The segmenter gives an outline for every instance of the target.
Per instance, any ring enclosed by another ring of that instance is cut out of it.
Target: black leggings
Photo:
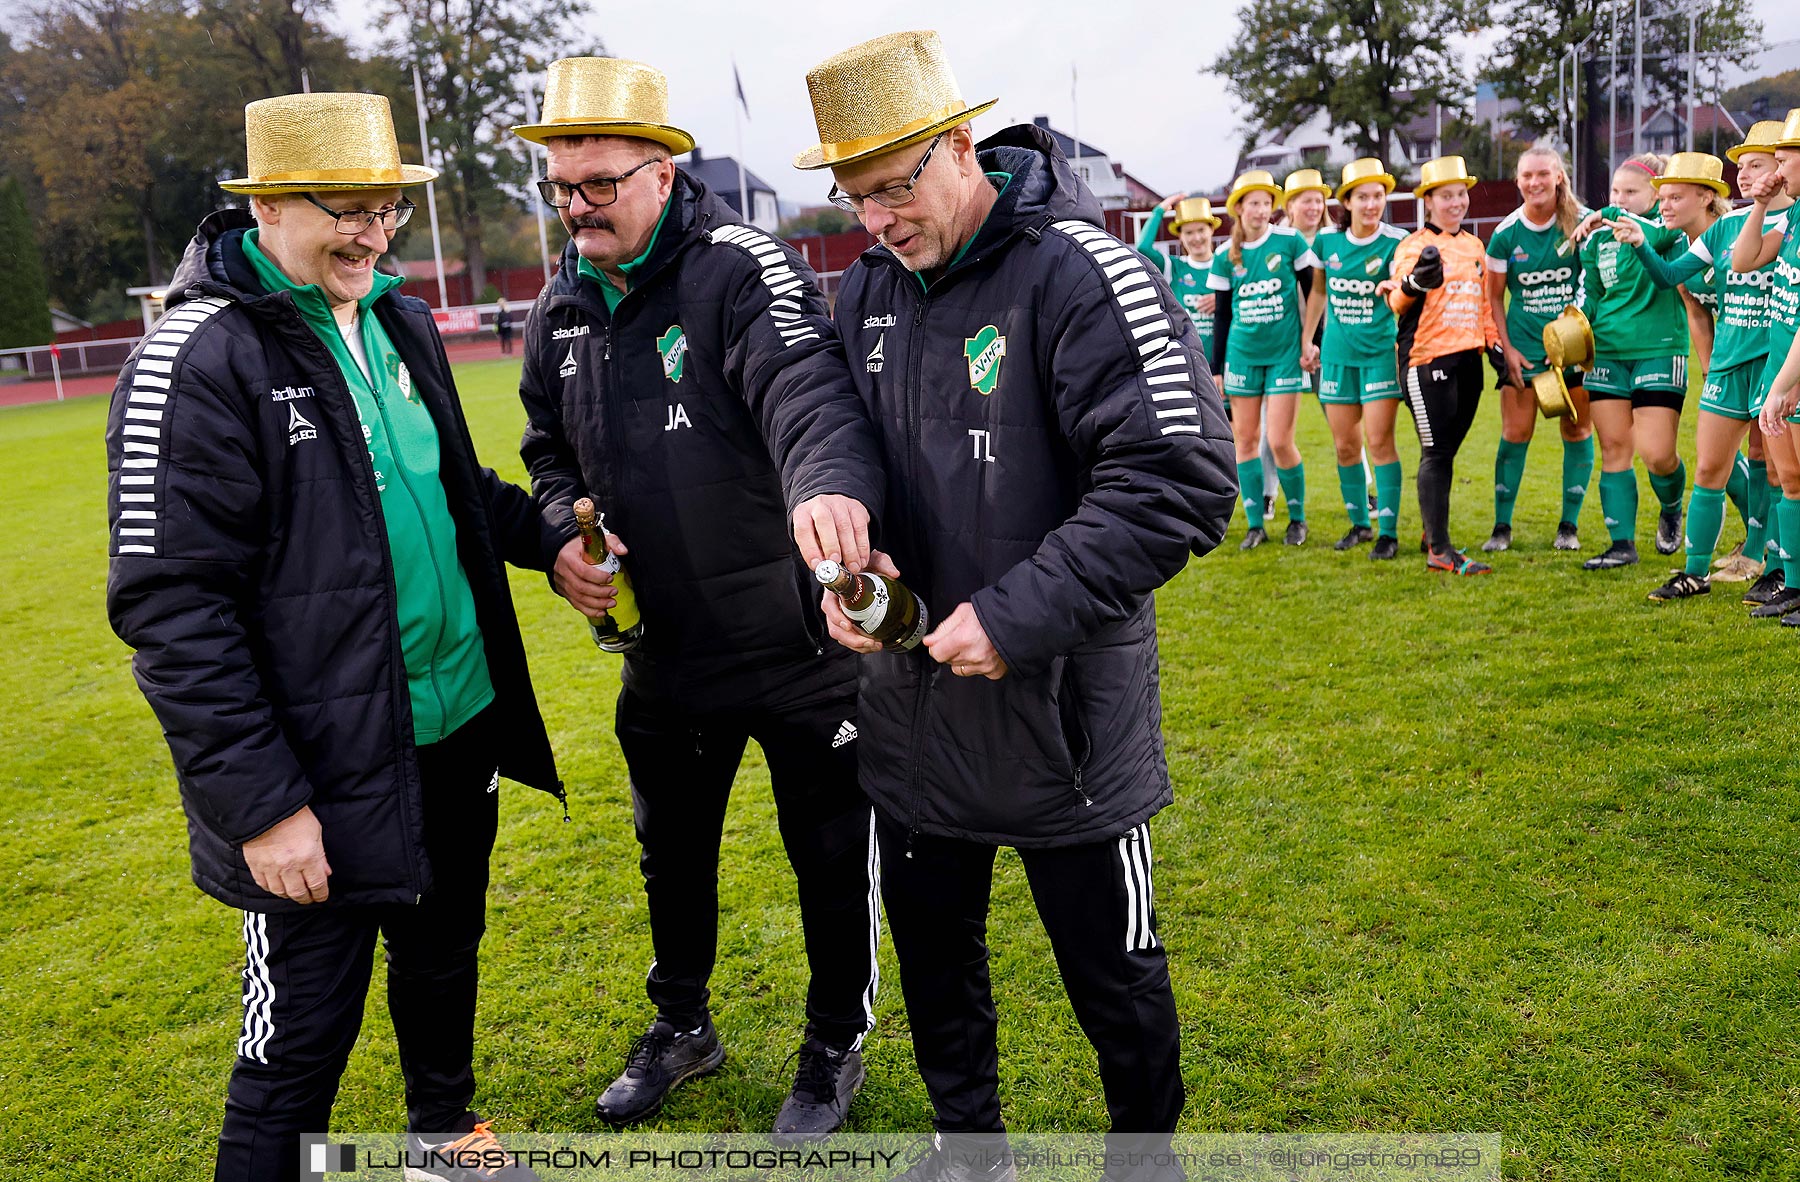
[[[1454,458],[1474,421],[1483,387],[1483,358],[1480,350],[1465,350],[1432,360],[1424,365],[1407,368],[1405,376],[1406,398],[1420,439],[1421,458],[1416,477],[1421,518],[1431,550],[1443,554],[1453,551],[1448,525],[1450,492],[1453,481]]]

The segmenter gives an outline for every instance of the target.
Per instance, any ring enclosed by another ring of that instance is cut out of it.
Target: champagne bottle
[[[814,573],[820,583],[839,597],[844,612],[863,633],[882,642],[887,651],[911,651],[929,630],[928,609],[909,589],[896,580],[873,572],[852,573],[833,560],[826,559],[817,566]]]
[[[598,516],[593,500],[582,497],[573,504],[575,520],[583,540],[585,561],[611,573],[616,595],[615,607],[598,618],[589,620],[590,632],[596,645],[605,652],[622,653],[635,649],[642,640],[643,625],[629,577],[618,559],[606,546],[603,514]]]

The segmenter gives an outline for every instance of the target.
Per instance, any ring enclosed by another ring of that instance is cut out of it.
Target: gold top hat
[[[1800,108],[1794,108],[1789,111],[1784,122],[1777,141],[1774,146],[1780,148],[1791,148],[1800,147]]]
[[[1341,205],[1345,201],[1350,191],[1363,184],[1373,182],[1380,183],[1386,192],[1391,194],[1398,184],[1397,178],[1388,173],[1382,161],[1377,158],[1358,158],[1345,167],[1342,173],[1336,196]]]
[[[1571,305],[1558,317],[1546,324],[1542,335],[1548,366],[1558,370],[1574,366],[1585,371],[1591,369],[1594,359],[1594,342],[1591,326],[1579,307]]]
[[[1773,120],[1755,122],[1749,130],[1743,143],[1727,150],[1726,157],[1733,162],[1738,162],[1743,155],[1753,152],[1772,153],[1782,136],[1783,125],[1781,121]]]
[[[1268,192],[1272,196],[1274,209],[1280,209],[1284,203],[1284,191],[1275,184],[1272,174],[1265,170],[1251,170],[1239,176],[1234,182],[1226,200],[1226,212],[1235,215],[1237,205],[1242,198],[1252,192]]]
[[[379,95],[355,93],[314,93],[285,95],[254,101],[245,106],[248,176],[220,182],[221,188],[234,193],[269,195],[319,191],[396,188],[429,182],[439,175],[434,169],[401,163],[388,99]]]
[[[984,112],[997,103],[995,98],[972,108],[964,101],[937,32],[928,30],[893,33],[854,46],[815,66],[806,77],[820,143],[795,157],[795,168],[813,170],[862,160],[929,139]]]
[[[1436,188],[1453,183],[1461,183],[1472,186],[1478,183],[1478,178],[1469,174],[1463,157],[1458,154],[1431,159],[1422,166],[1420,183],[1413,191],[1414,198],[1421,198]]]
[[[1192,223],[1205,223],[1215,228],[1222,224],[1222,220],[1213,213],[1209,199],[1205,197],[1185,197],[1170,212],[1171,230],[1178,234],[1184,225]]]
[[[1569,387],[1566,383],[1562,369],[1552,367],[1537,374],[1530,380],[1539,411],[1547,418],[1570,418],[1579,425],[1587,416],[1588,398],[1584,386]]]
[[[610,135],[635,137],[658,142],[677,155],[693,150],[695,142],[690,134],[668,122],[667,80],[661,71],[644,63],[616,58],[577,57],[554,60],[547,69],[541,122],[512,128],[516,135],[539,145],[558,136]]]
[[[1650,181],[1657,190],[1667,183],[1687,183],[1709,188],[1721,196],[1729,196],[1730,188],[1723,178],[1723,164],[1716,156],[1699,152],[1679,152],[1670,156],[1661,173]]]
[[[1333,195],[1331,187],[1324,183],[1320,170],[1309,168],[1303,168],[1292,172],[1285,178],[1283,186],[1284,203],[1289,199],[1306,192],[1318,192],[1329,198]]]

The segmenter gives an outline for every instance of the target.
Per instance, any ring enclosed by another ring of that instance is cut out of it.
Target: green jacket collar
[[[259,229],[253,228],[245,232],[242,241],[243,252],[260,281],[269,293],[289,292],[304,319],[316,328],[336,330],[336,322],[329,303],[320,287],[315,284],[299,285],[288,277],[261,249],[258,241]],[[367,311],[374,302],[404,282],[403,278],[376,271],[370,292],[358,300],[359,311]]]
[[[644,250],[632,261],[621,266],[620,270],[625,274],[628,287],[632,285],[632,273],[645,263],[655,248],[659,237],[674,202],[674,195],[672,191],[670,197],[666,202]],[[597,283],[607,298],[609,309],[615,307],[622,294],[609,278],[585,258],[580,258],[577,268],[577,273]]]

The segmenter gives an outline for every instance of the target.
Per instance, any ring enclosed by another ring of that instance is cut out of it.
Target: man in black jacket
[[[569,515],[574,499],[591,495],[605,513],[609,543],[631,576],[645,632],[626,657],[615,727],[629,773],[654,952],[645,988],[658,1013],[596,1105],[600,1116],[616,1126],[649,1117],[676,1083],[714,1069],[725,1056],[707,1008],[718,926],[717,860],[727,799],[746,741],[755,738],[768,760],[783,840],[796,877],[811,978],[795,1083],[773,1126],[781,1136],[819,1136],[837,1127],[863,1078],[860,1046],[873,1021],[877,927],[872,812],[856,781],[855,661],[826,641],[813,583],[789,541],[790,517],[815,548],[857,566],[867,558],[869,513],[879,510],[880,472],[834,468],[830,455],[867,449],[870,425],[854,404],[846,366],[809,269],[787,245],[753,227],[669,160],[693,141],[667,121],[665,80],[651,66],[615,59],[572,58],[551,64],[542,123],[517,130],[547,148],[547,177],[538,188],[572,235],[560,269],[527,317],[521,395],[530,421],[522,446],[537,498],[570,539],[555,564],[555,588],[591,616],[613,606],[610,577],[585,561]]]
[[[244,913],[244,1015],[220,1139],[215,1177],[252,1182],[299,1177],[302,1134],[325,1132],[343,1067],[359,1032],[377,934],[386,942],[389,999],[405,1080],[411,1148],[493,1149],[498,1143],[472,1110],[477,963],[501,774],[562,797],[526,664],[502,560],[546,570],[560,543],[525,493],[478,466],[441,342],[426,304],[398,295],[373,264],[412,209],[402,190],[435,174],[401,163],[385,98],[315,93],[262,100],[245,108],[251,173],[223,187],[251,196],[256,217],[230,209],[205,220],[170,285],[167,312],[133,353],[115,387],[107,433],[112,539],[107,608],[171,749],[188,822],[193,878],[203,890]],[[531,1178],[522,1168],[486,1172],[434,1167],[433,1178]]]
[[[986,917],[996,846],[1017,847],[1078,1019],[1096,1049],[1114,1131],[1167,1137],[1183,1105],[1176,1012],[1152,901],[1148,819],[1173,800],[1161,731],[1153,591],[1221,539],[1236,495],[1230,434],[1194,328],[1160,275],[1100,227],[1099,205],[1041,129],[1014,127],[976,146],[967,120],[984,109],[964,103],[935,33],[906,33],[875,39],[826,61],[808,75],[821,142],[795,163],[833,170],[832,201],[856,213],[879,241],[846,272],[834,316],[850,357],[883,360],[850,368],[881,442],[866,464],[887,474],[882,544],[871,565],[902,577],[939,623],[913,653],[879,653],[826,597],[833,636],[862,652],[862,783],[876,806],[884,892],[917,1059],[944,1134],[1000,1131],[995,1014],[987,972]],[[924,1172],[971,1173],[968,1161],[928,1160]]]

